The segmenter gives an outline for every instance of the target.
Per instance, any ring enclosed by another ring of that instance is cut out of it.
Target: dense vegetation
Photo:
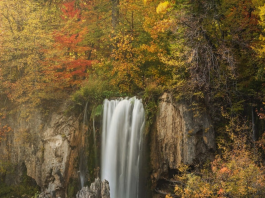
[[[13,110],[4,105],[9,101],[15,106],[24,105],[25,109],[25,117],[29,116],[32,109],[46,107],[49,101],[61,101],[71,97],[76,106],[83,106],[87,100],[96,107],[104,98],[127,95],[139,95],[143,97],[149,122],[155,113],[157,99],[162,92],[170,92],[176,100],[184,100],[192,101],[192,108],[207,111],[211,114],[217,134],[218,154],[215,160],[203,170],[201,176],[183,174],[182,178],[185,185],[176,188],[175,193],[184,197],[196,196],[201,197],[237,197],[248,196],[258,197],[265,193],[263,162],[257,153],[264,156],[265,140],[263,122],[265,115],[263,108],[264,104],[265,26],[265,0],[175,0],[170,1],[146,0],[76,0],[72,1],[52,0],[0,0],[0,95],[1,99],[0,120],[0,139],[11,130],[7,125],[1,124],[6,115]],[[248,185],[242,181],[249,181]]]

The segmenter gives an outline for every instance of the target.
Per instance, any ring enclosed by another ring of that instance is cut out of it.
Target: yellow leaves
[[[259,13],[261,24],[264,25],[263,22],[264,24],[265,18],[265,3],[264,5],[259,7]]]
[[[121,61],[122,62],[126,62],[127,60],[131,60],[133,58],[133,54],[134,50],[132,44],[132,43],[134,39],[131,35],[127,35],[123,36],[122,34],[118,34],[117,36],[113,38],[113,41],[116,41],[116,46],[114,50],[113,51],[112,57],[113,57],[117,60]]]
[[[185,187],[181,186],[175,186],[175,194],[183,198],[196,197],[200,198],[209,197],[250,197],[258,192],[261,196],[265,194],[265,174],[263,170],[264,168],[261,164],[259,165],[255,164],[256,159],[252,152],[247,148],[242,140],[238,140],[234,145],[233,149],[223,153],[222,157],[217,155],[215,160],[211,164],[211,171],[207,169],[202,170],[200,176],[193,174],[187,174],[187,168],[181,165],[180,168],[181,176],[176,175],[174,179],[185,183]]]
[[[177,185],[176,185],[174,189],[175,194],[178,195],[182,195],[183,193],[183,189]]]
[[[159,49],[157,45],[153,44],[149,45],[151,46],[145,44],[141,45],[140,49],[141,48],[143,50],[147,50],[149,52],[153,53],[157,52],[158,48]]]
[[[1,30],[0,57],[0,61],[4,63],[0,66],[2,71],[1,74],[6,82],[3,83],[9,98],[14,101],[20,103],[28,102],[29,106],[32,106],[40,104],[39,94],[42,93],[44,85],[40,85],[41,80],[46,81],[42,71],[43,68],[41,62],[47,49],[51,48],[52,37],[47,26],[51,27],[48,22],[52,16],[47,14],[49,8],[41,7],[36,1],[28,0],[2,0],[0,3],[0,7],[5,9],[0,9]],[[45,96],[47,99],[47,94]]]
[[[170,4],[168,1],[164,1],[166,2],[162,2],[157,6],[156,11],[158,14],[162,13],[163,14],[167,12],[168,11],[168,7],[169,9],[171,5]]]
[[[186,176],[188,177],[188,179],[187,183],[187,187],[185,188],[183,192],[182,197],[188,198],[189,197],[196,197],[200,198],[205,197],[212,197],[213,193],[209,184],[204,182],[201,178],[201,177],[193,175],[194,174],[190,174]]]
[[[143,0],[144,4],[145,5],[149,3],[150,4],[152,2],[154,2],[154,0]]]
[[[265,37],[261,34],[259,38],[260,41],[254,48],[257,52],[261,58],[265,56]],[[264,5],[259,7],[259,13],[258,13],[260,18],[260,22],[259,23],[263,28],[263,32],[265,32],[265,7],[265,3]]]
[[[173,20],[169,19],[156,20],[153,18],[145,17],[145,21],[143,26],[146,32],[150,33],[151,36],[153,40],[157,40],[160,35],[161,37],[163,33],[169,30],[173,23]]]
[[[153,39],[157,39],[159,34],[159,33],[163,33],[168,30],[169,30],[172,24],[172,20],[168,19],[166,19],[156,22],[150,31],[150,33]]]

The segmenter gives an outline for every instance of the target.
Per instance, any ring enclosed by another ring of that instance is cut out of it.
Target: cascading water
[[[96,133],[95,122],[95,118],[93,118],[93,139],[94,143],[93,141],[94,145],[94,149],[95,161],[95,167],[98,168],[97,152],[97,148],[96,143],[97,145],[96,137]]]
[[[82,141],[82,145],[83,145],[80,152],[79,167],[79,175],[80,183],[80,187],[83,188],[85,183],[86,177],[85,179],[86,173],[86,163],[87,159],[86,158],[84,145],[87,143],[83,142]],[[86,131],[86,126],[88,122],[87,113],[88,105],[88,101],[85,106],[84,113],[82,128],[81,131],[82,129],[82,135],[84,135]]]
[[[102,135],[102,148],[101,171],[101,179],[105,179],[109,181],[111,198],[135,198],[139,197],[140,161],[140,156],[142,144],[142,134],[144,127],[145,119],[144,114],[144,110],[142,102],[134,97],[130,99],[105,101],[104,102],[103,124]]]

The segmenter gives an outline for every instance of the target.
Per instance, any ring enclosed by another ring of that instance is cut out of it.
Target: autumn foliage
[[[21,107],[26,118],[31,115],[28,111],[32,108],[47,106],[70,98],[81,107],[88,99],[94,105],[106,97],[133,95],[143,96],[148,121],[155,117],[158,99],[162,92],[170,92],[174,101],[192,101],[192,110],[197,110],[194,106],[201,108],[208,112],[212,119],[216,134],[220,141],[227,143],[225,149],[219,148],[220,156],[216,156],[207,172],[200,175],[183,173],[184,187],[176,187],[175,192],[178,196],[187,197],[244,197],[255,196],[264,193],[264,180],[263,165],[256,159],[250,146],[259,145],[261,149],[256,152],[264,152],[265,138],[263,126],[264,111],[253,112],[251,108],[264,109],[265,93],[265,0],[180,0],[174,1],[142,0],[72,0],[68,1],[56,0],[0,0],[0,102],[7,101],[14,104],[14,108]],[[258,142],[235,142],[230,134],[251,136],[251,131],[246,135],[245,130],[236,130],[241,127],[239,123],[253,126],[252,131],[257,133]],[[0,118],[0,139],[11,130]],[[240,122],[234,122],[235,118],[239,118]],[[4,115],[0,114],[3,120]]]
[[[85,36],[88,32],[87,28],[83,26],[83,19],[81,15],[81,10],[75,7],[75,3],[73,0],[72,2],[64,3],[61,7],[61,11],[62,25],[60,30],[56,30],[52,33],[54,40],[53,49],[49,50],[46,60],[42,63],[48,68],[43,72],[51,79],[50,83],[54,83],[57,89],[78,87],[85,78],[87,77],[88,73],[87,69],[91,66],[92,60],[89,60],[88,54],[91,49],[83,43]]]
[[[119,1],[119,5],[115,5],[110,1],[90,1],[86,0],[72,1],[59,1],[53,2],[26,0],[28,1],[14,0],[10,1],[2,0],[0,6],[7,9],[1,9],[1,32],[0,36],[1,48],[1,75],[4,80],[0,83],[9,98],[20,103],[28,102],[37,105],[41,104],[41,100],[48,100],[55,97],[59,98],[76,91],[89,75],[97,75],[119,88],[121,92],[137,93],[144,90],[151,84],[162,86],[166,89],[172,89],[180,95],[199,94],[203,97],[207,97],[212,104],[221,98],[236,104],[237,97],[232,90],[232,84],[237,84],[246,101],[250,96],[243,91],[254,83],[261,83],[255,77],[255,73],[262,72],[262,59],[260,59],[263,42],[262,36],[263,24],[263,2],[252,0],[242,1],[234,0],[230,1],[224,0],[215,3],[210,1],[197,1],[191,2],[184,0],[177,3],[172,1]]]
[[[263,197],[265,194],[265,177],[264,168],[262,164],[257,163],[257,157],[246,145],[242,139],[237,141],[234,145],[232,150],[224,152],[221,156],[217,155],[214,161],[210,163],[210,169],[203,169],[200,174],[187,174],[185,166],[179,169],[185,173],[180,176],[177,176],[174,178],[185,182],[185,186],[183,187],[177,185],[175,188],[175,193],[181,197],[202,197]]]

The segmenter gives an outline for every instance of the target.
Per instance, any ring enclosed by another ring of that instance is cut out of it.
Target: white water
[[[135,98],[120,100],[105,100],[104,103],[103,124],[102,135],[102,148],[101,171],[101,180],[105,179],[109,181],[111,198],[137,198],[139,195],[139,189],[140,169],[139,165],[142,142],[142,134],[145,122],[144,113],[142,102],[134,97]]]

